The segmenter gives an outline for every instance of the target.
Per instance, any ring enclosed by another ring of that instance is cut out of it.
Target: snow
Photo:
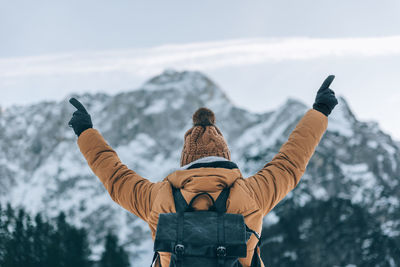
[[[300,195],[298,199],[298,203],[297,204],[301,207],[305,206],[308,203],[312,200],[312,197],[311,196],[306,194],[301,194],[303,195]],[[292,193],[292,192],[288,194],[287,197],[290,198],[290,196]]]
[[[151,105],[144,110],[143,114],[147,115],[152,114],[160,113],[167,109],[168,103],[166,99],[156,99]]]
[[[174,99],[176,100],[172,101],[171,105],[173,109],[177,109],[181,108],[181,105],[182,107],[184,103],[184,99],[182,98],[177,98],[179,99]]]
[[[399,222],[397,222],[392,220],[388,220],[388,221],[382,223],[381,228],[384,234],[390,237],[396,237],[400,236],[400,231],[396,230],[392,230],[398,228]]]
[[[283,256],[289,258],[294,261],[297,260],[298,257],[296,252],[294,251],[285,251],[283,255],[285,255]]]
[[[120,158],[124,161],[124,159],[128,162],[128,158],[133,156],[136,155],[142,155],[147,154],[151,147],[155,146],[157,144],[155,140],[153,139],[148,135],[144,133],[139,133],[136,137],[135,139],[134,139],[126,145],[119,147],[115,148],[116,151]]]
[[[369,167],[368,166],[366,163],[361,163],[357,164],[348,165],[344,164],[340,164],[342,165],[340,166],[344,174],[350,174],[348,175],[363,173],[367,172]]]
[[[264,242],[271,243],[269,242],[273,242],[282,243],[284,239],[285,238],[281,235],[277,236],[275,236],[271,238],[271,237],[269,238],[267,237]]]
[[[346,104],[339,102],[339,103],[332,112],[329,116],[328,123],[328,128],[327,130],[332,132],[336,132],[346,137],[351,137],[354,135],[353,128],[353,121],[351,117],[349,117],[349,116]]]
[[[156,182],[162,180],[168,173],[179,165],[180,159],[180,151],[175,151],[171,156],[167,157],[161,153],[154,154],[154,152],[159,150],[157,142],[148,135],[143,133],[139,133],[134,140],[133,140],[126,145],[115,148],[118,155],[122,162],[128,166],[128,167],[151,181]],[[153,167],[157,165],[157,169]]]
[[[385,143],[382,143],[382,145],[387,152],[392,155],[396,155],[397,151],[395,148]]]
[[[269,212],[264,218],[263,221],[263,225],[265,226],[272,225],[278,223],[280,219],[279,218],[274,211]]]
[[[297,118],[296,114],[293,114],[283,122],[278,120],[282,114],[281,115],[281,110],[285,110],[281,107],[269,117],[267,121],[258,124],[246,130],[242,136],[234,143],[235,147],[241,149],[246,149],[250,156],[254,156],[258,155],[267,148],[275,144],[283,135],[283,133],[290,123],[291,124]],[[286,106],[286,102],[283,106]]]
[[[147,91],[157,91],[162,90],[177,89],[181,91],[192,89],[197,89],[206,87],[207,85],[206,77],[198,72],[179,72],[172,70],[165,70],[162,75],[158,76],[154,79],[147,82],[141,88]]]
[[[351,191],[351,198],[354,203],[364,203],[368,202],[371,194],[375,197],[379,197],[381,193],[382,189],[381,187],[377,185],[377,181],[374,174],[369,169],[368,165],[365,163],[356,164],[352,165],[347,165],[342,163],[340,166],[342,172],[348,180],[352,182],[352,186],[350,187]]]
[[[317,199],[326,199],[330,196],[329,195],[327,191],[324,187],[320,186],[316,186],[312,188],[312,192],[313,196]]]
[[[136,125],[140,123],[140,120],[137,118],[135,118],[135,119],[128,122],[125,127],[128,129],[131,129]]]
[[[373,149],[375,149],[379,146],[377,141],[373,140],[368,140],[367,145],[368,146]]]

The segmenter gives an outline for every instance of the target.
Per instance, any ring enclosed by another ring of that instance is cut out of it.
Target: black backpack
[[[223,189],[218,198],[214,200],[211,195],[206,192],[197,194],[188,205],[183,197],[180,190],[172,187],[176,210],[176,213],[169,213],[159,214],[159,217],[154,245],[154,253],[153,264],[159,257],[158,252],[167,252],[171,253],[170,267],[202,267],[206,266],[211,267],[240,267],[239,258],[246,257],[247,251],[247,242],[252,234],[255,234],[259,240],[259,235],[245,224],[243,215],[226,213],[226,202],[230,192],[229,188]],[[193,202],[201,195],[207,195],[212,201],[212,206],[207,211],[195,211],[192,207]],[[260,267],[261,263],[257,250],[259,242],[255,248],[251,266]]]

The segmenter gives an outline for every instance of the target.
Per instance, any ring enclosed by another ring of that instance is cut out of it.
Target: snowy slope
[[[258,114],[235,107],[223,91],[209,79],[199,72],[177,72],[169,70],[151,79],[140,88],[129,92],[116,95],[96,94],[85,94],[76,96],[86,106],[92,117],[95,126],[118,153],[122,161],[141,175],[153,181],[159,181],[178,167],[184,132],[191,127],[191,116],[198,107],[207,106],[216,112],[217,123],[227,140],[232,152],[232,157],[245,176],[251,175],[272,158],[308,107],[294,99],[289,99],[274,111]],[[112,201],[96,177],[92,174],[76,144],[76,138],[67,124],[74,109],[68,102],[70,96],[61,102],[44,102],[26,106],[14,106],[0,113],[0,201],[24,206],[32,212],[42,211],[51,217],[64,210],[75,225],[88,226],[92,244],[98,244],[98,240],[104,236],[108,228],[118,229],[119,236],[131,252],[134,266],[146,266],[150,260],[152,247],[149,231],[146,225],[134,216],[125,211]],[[381,131],[378,124],[371,122],[360,122],[351,111],[345,99],[341,98],[340,103],[329,118],[329,127],[310,163],[301,183],[287,198],[300,207],[313,199],[327,199],[333,196],[339,196],[365,206],[368,210],[382,219],[381,227],[389,236],[400,237],[399,197],[400,193],[400,146],[386,134]],[[273,213],[265,218],[269,223],[280,220]],[[99,247],[95,247],[94,258],[99,251]]]

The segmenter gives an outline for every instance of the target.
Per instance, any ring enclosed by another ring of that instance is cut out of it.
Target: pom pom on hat
[[[196,126],[205,126],[214,125],[215,123],[215,117],[214,112],[209,109],[204,107],[200,107],[193,115],[193,125]]]

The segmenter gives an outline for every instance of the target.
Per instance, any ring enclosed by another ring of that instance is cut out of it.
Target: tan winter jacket
[[[175,171],[167,176],[163,181],[153,183],[142,177],[122,163],[115,152],[106,142],[98,131],[94,129],[88,129],[81,134],[78,139],[79,148],[86,159],[90,167],[106,188],[113,200],[124,208],[147,222],[151,230],[154,241],[159,213],[176,212],[170,184],[179,189],[188,203],[194,195],[200,192],[208,192],[215,200],[224,187],[231,187],[230,195],[227,201],[227,212],[243,214],[247,226],[261,234],[263,217],[297,185],[315,149],[327,128],[328,120],[326,116],[317,110],[310,109],[299,122],[289,137],[288,141],[283,145],[277,155],[259,171],[255,174],[247,178],[243,178],[239,169],[214,168],[198,168]],[[254,235],[249,239],[247,257],[239,259],[243,266],[250,266],[257,240]],[[203,210],[208,208],[212,202],[207,198],[199,198],[194,205],[195,209]],[[165,267],[169,266],[170,254],[161,253],[161,266]]]

